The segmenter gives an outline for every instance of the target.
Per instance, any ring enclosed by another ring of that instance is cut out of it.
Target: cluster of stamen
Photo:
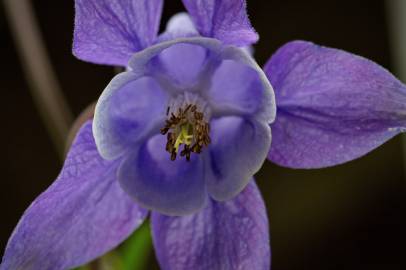
[[[199,110],[195,104],[186,104],[182,107],[180,107],[176,110],[172,110],[168,106],[166,115],[168,116],[164,126],[161,130],[161,134],[163,135],[167,134],[167,139],[166,150],[171,154],[171,160],[175,160],[181,146],[183,144],[183,149],[180,153],[181,157],[185,156],[187,161],[190,161],[191,153],[201,153],[202,149],[210,143],[209,130],[209,125],[204,116],[203,112]]]

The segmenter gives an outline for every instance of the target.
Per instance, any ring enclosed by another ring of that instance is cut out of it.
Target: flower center
[[[195,95],[180,95],[167,107],[167,119],[164,126],[161,130],[161,134],[163,135],[167,134],[167,139],[166,150],[171,154],[171,160],[175,160],[180,148],[183,144],[183,149],[180,153],[181,157],[185,156],[187,161],[190,161],[190,157],[191,153],[200,153],[204,147],[208,146],[210,142],[208,117],[209,111],[205,102]]]

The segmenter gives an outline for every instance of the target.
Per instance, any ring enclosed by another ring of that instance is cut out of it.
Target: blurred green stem
[[[30,0],[4,0],[5,13],[15,42],[25,75],[27,79],[33,100],[38,110],[56,148],[63,158],[66,137],[73,118],[63,94],[45,47],[37,21]]]

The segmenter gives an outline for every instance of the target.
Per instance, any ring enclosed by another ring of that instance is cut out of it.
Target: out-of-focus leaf
[[[139,227],[123,244],[120,248],[121,254],[122,254],[123,270],[145,270],[148,262],[151,251],[152,245],[149,222],[144,222],[144,224]]]
[[[120,270],[124,269],[122,259],[120,253],[118,253],[117,249],[110,252],[90,263],[86,265],[73,269],[74,270],[96,270],[94,269],[101,270]]]
[[[97,269],[100,270],[119,270],[124,269],[123,263],[122,259],[120,255],[117,251],[113,251],[111,252],[110,252],[105,255],[98,260],[98,265]]]
[[[144,222],[144,224],[139,227],[119,248],[112,251],[88,265],[73,269],[74,270],[91,270],[95,269],[100,270],[145,270],[148,262],[151,251],[152,245],[149,222]]]

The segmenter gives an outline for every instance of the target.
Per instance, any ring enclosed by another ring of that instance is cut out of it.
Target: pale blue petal
[[[234,60],[223,60],[213,75],[212,82],[208,94],[208,99],[215,114],[222,114],[247,115],[251,117],[261,118],[270,123],[273,119],[275,107],[272,97],[273,92],[268,80],[261,76],[262,73],[248,65]]]
[[[166,137],[160,134],[151,138],[143,144],[125,159],[119,170],[119,180],[124,190],[133,197],[134,200],[148,209],[153,210],[169,215],[184,215],[194,213],[200,210],[205,205],[207,194],[204,181],[204,165],[200,155],[192,155],[189,162],[184,158],[178,157],[174,162],[170,158],[170,153],[165,151]]]
[[[159,42],[166,41],[177,38],[199,36],[199,34],[195,26],[188,13],[184,12],[180,12],[171,17],[166,26],[165,32],[158,37]]]
[[[251,178],[261,167],[268,153],[271,142],[271,131],[269,127],[266,123],[262,123],[234,116],[218,118],[211,122],[211,131],[210,135],[212,141],[208,149],[209,153],[207,163],[206,183],[209,194],[216,200],[221,201],[229,200],[239,193],[248,183]]]
[[[137,77],[132,71],[128,71],[117,76],[112,80],[102,94],[97,103],[95,111],[93,129],[97,146],[101,154],[104,158],[112,160],[122,155],[138,142],[146,138],[153,132],[157,132],[163,123],[166,116],[166,112],[168,95],[152,77]]]

